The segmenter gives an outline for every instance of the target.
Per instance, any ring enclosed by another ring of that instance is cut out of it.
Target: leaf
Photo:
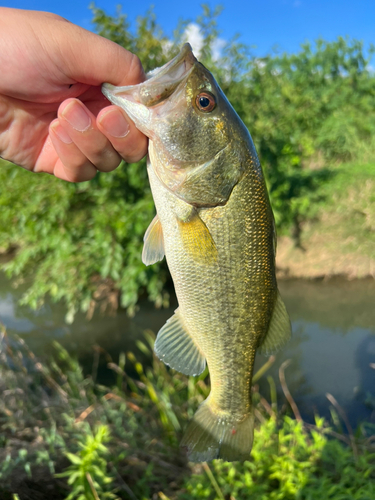
[[[82,459],[76,455],[68,452],[65,455],[73,464],[77,465],[81,465],[82,463]]]

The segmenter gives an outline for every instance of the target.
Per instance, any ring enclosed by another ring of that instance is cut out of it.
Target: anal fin
[[[164,242],[161,224],[158,215],[156,215],[150,224],[145,234],[144,239],[144,245],[142,255],[142,259],[143,263],[147,266],[155,263],[162,260],[164,256]]]
[[[263,354],[269,355],[275,352],[284,346],[291,338],[291,326],[288,313],[279,293],[277,291],[277,299],[274,308],[268,331],[259,348],[258,351]]]
[[[178,309],[175,313],[160,330],[157,336],[154,347],[154,351],[158,358],[171,367],[176,370],[187,375],[198,375],[204,371],[206,363],[205,357],[187,331],[184,325]]]

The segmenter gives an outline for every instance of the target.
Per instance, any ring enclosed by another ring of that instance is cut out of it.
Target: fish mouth
[[[175,90],[189,75],[197,61],[193,53],[189,43],[185,43],[178,54],[170,61],[160,68],[155,69],[146,74],[146,80],[140,84],[129,86],[117,87],[107,83],[102,84],[102,91],[109,101],[124,108],[128,111],[125,101],[131,101],[142,105],[148,108],[156,105],[167,99]]]

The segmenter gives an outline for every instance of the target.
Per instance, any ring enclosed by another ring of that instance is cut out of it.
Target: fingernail
[[[72,101],[64,108],[62,112],[62,116],[66,119],[73,128],[78,131],[83,132],[89,128],[91,124],[91,119],[90,117],[82,105],[81,105],[76,101]]]
[[[129,124],[126,120],[123,114],[120,110],[111,110],[106,113],[100,117],[100,124],[105,128],[108,133],[114,137],[121,138],[125,137],[129,132],[130,129]]]
[[[66,144],[68,144],[72,143],[72,140],[68,134],[62,126],[58,123],[55,124],[51,126],[51,127],[54,132],[59,138],[60,140]]]

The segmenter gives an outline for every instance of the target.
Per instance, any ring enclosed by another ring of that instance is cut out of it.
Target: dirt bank
[[[278,242],[277,257],[276,261],[278,278],[303,278],[307,279],[322,278],[328,278],[336,276],[341,276],[350,280],[369,277],[375,278],[375,260],[365,253],[359,248],[353,251],[343,251],[343,243],[330,241],[327,241],[327,235],[319,233],[315,233],[304,243],[303,248],[297,248],[291,238],[285,237],[280,238]]]
[[[351,279],[369,277],[375,278],[375,164],[354,164],[337,165],[332,171],[334,175],[320,190],[320,201],[312,202],[309,208],[309,220],[303,224],[299,248],[292,239],[287,237],[279,237],[278,242],[277,257],[276,259],[279,277],[288,278],[315,278],[341,276]]]

